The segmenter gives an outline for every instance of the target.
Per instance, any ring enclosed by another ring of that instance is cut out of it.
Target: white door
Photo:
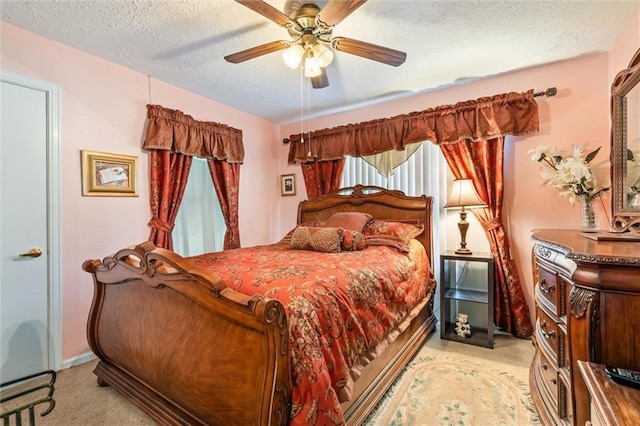
[[[52,91],[24,83],[20,77],[12,78],[3,73],[0,94],[1,101],[0,190],[0,316],[1,320],[0,363],[0,381],[4,382],[48,369],[55,369],[59,367],[56,357],[60,344],[58,327],[52,327],[53,300],[57,298],[58,290],[51,285],[57,266],[52,265],[52,261],[57,262],[58,256],[53,257],[49,254],[58,244],[50,231],[48,221],[58,215],[51,215],[53,203],[57,205],[57,190],[50,194],[52,165],[57,169],[57,165],[50,162],[49,157],[55,154],[57,143],[53,144],[52,131],[57,114],[52,115]],[[59,312],[54,313],[59,320]]]

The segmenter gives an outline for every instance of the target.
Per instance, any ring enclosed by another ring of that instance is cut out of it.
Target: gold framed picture
[[[83,196],[116,196],[137,197],[137,179],[138,157],[100,152],[81,150],[82,160]]]
[[[295,174],[280,175],[281,196],[292,196],[296,195]]]

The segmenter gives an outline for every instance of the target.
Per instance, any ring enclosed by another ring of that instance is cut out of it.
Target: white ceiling
[[[174,0],[0,0],[1,20],[233,107],[278,123],[294,121],[299,118],[303,93],[305,115],[317,116],[511,71],[610,50],[620,31],[638,7],[640,0],[612,1],[515,1],[435,1],[369,0],[335,27],[332,36],[344,36],[407,52],[407,61],[398,68],[337,51],[334,61],[327,69],[330,86],[322,89],[302,89],[300,73],[285,66],[278,51],[237,65],[226,62],[223,56],[268,42],[291,39],[284,28],[234,1]],[[290,10],[302,2],[298,0],[271,0],[268,4],[282,11]],[[315,2],[322,7],[327,0]]]

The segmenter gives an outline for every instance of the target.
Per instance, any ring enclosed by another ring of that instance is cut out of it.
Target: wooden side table
[[[640,425],[640,389],[620,384],[614,381],[606,374],[604,365],[583,361],[578,361],[579,369],[587,387],[590,399],[590,421],[586,423],[595,426],[615,426]]]
[[[476,253],[469,255],[457,254],[453,251],[446,251],[441,254],[441,301],[441,321],[440,326],[442,339],[452,340],[484,347],[493,348],[494,340],[493,301],[494,271],[494,259],[490,253]],[[486,315],[486,321],[481,323],[472,316],[468,317],[471,327],[471,337],[459,337],[455,331],[455,318],[458,313],[458,307],[466,304],[480,306]],[[478,282],[469,282],[463,279],[461,271],[472,263],[484,265],[484,278]]]

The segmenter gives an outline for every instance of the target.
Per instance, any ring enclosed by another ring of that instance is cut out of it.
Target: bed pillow
[[[343,231],[341,228],[319,227],[298,226],[293,232],[291,239],[291,248],[301,250],[311,250],[321,252],[328,252],[333,253],[341,251],[341,246],[343,239]]]
[[[288,232],[283,237],[279,242],[282,243],[290,244],[292,235],[297,228],[301,226],[312,227],[321,227],[324,225],[324,221],[312,221],[310,222],[305,222],[297,225]]]
[[[335,213],[325,221],[324,226],[329,227],[344,228],[342,229],[350,230],[362,233],[373,220],[373,216],[367,213],[353,212],[338,212],[340,213]]]
[[[414,239],[423,232],[423,228],[408,223],[380,220],[374,220],[366,229],[364,233],[367,245],[386,245],[394,247],[405,252],[409,252],[409,248],[410,240]]]
[[[341,245],[341,250],[346,251],[350,251],[363,250],[366,246],[366,242],[364,234],[360,232],[355,231],[347,229],[343,229],[343,239]]]
[[[410,253],[410,247],[409,243],[402,240],[401,238],[387,235],[380,236],[365,236],[365,242],[366,246],[386,246],[393,247],[402,252],[406,253]]]

